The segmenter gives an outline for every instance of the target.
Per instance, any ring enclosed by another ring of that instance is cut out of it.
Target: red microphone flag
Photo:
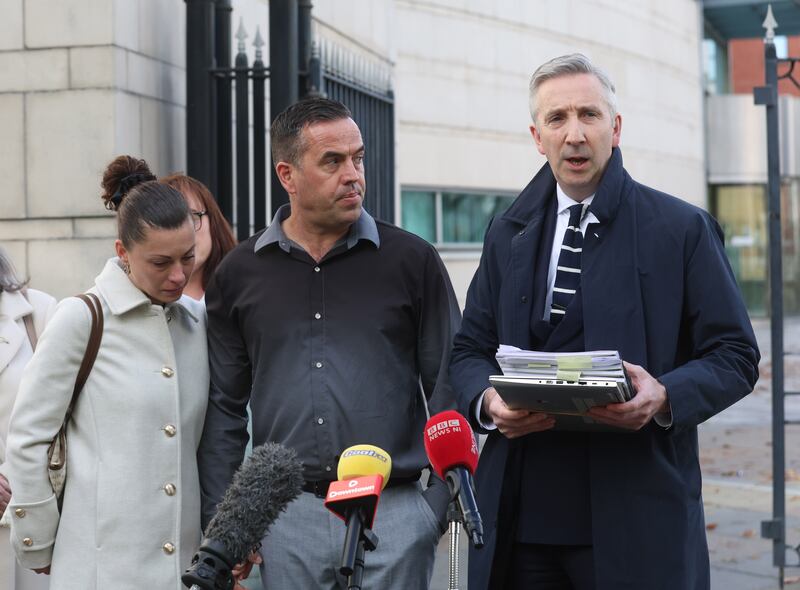
[[[444,480],[446,471],[459,466],[464,467],[473,475],[477,466],[479,454],[477,444],[472,430],[467,420],[459,412],[448,410],[437,414],[429,419],[425,425],[424,444],[427,455],[436,474]]]

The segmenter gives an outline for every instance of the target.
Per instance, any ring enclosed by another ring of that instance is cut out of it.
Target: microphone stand
[[[462,526],[460,512],[454,498],[449,503],[447,515],[449,523],[449,577],[448,590],[458,590],[459,574],[459,557],[458,553],[460,533]]]
[[[372,530],[364,527],[362,514],[360,509],[356,509],[349,512],[347,519],[347,528],[342,559],[342,564],[339,570],[342,575],[348,576],[347,585],[347,590],[362,590],[362,584],[365,560],[365,552],[374,550],[378,543],[378,538]]]

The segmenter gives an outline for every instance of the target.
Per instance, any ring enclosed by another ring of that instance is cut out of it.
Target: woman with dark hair
[[[11,413],[24,369],[31,357],[39,336],[55,310],[56,302],[54,298],[40,291],[27,288],[25,282],[18,279],[10,259],[4,250],[0,247],[0,516],[0,587],[15,590],[32,590],[36,588],[47,588],[47,580],[15,566],[15,559],[10,544],[9,530],[10,512],[4,514],[11,497],[11,489],[5,474],[6,440]]]
[[[197,300],[203,300],[207,284],[214,271],[223,258],[237,243],[228,223],[208,188],[198,180],[180,173],[174,173],[159,180],[179,191],[186,200],[199,228],[197,232],[195,256],[196,260],[195,270],[185,290],[185,294]]]
[[[117,256],[108,261],[89,292],[99,297],[104,319],[101,345],[92,369],[74,407],[67,429],[67,473],[61,511],[47,475],[47,448],[64,420],[90,334],[90,310],[84,302],[72,297],[62,301],[43,336],[21,382],[8,437],[8,477],[15,492],[10,504],[13,548],[21,565],[51,575],[51,590],[92,590],[122,586],[181,589],[180,575],[200,541],[200,494],[195,455],[203,424],[208,392],[208,368],[204,318],[179,301],[194,268],[195,224],[185,200],[175,189],[156,181],[142,160],[122,155],[109,164],[102,181],[106,206],[117,212],[118,238],[115,243]]]

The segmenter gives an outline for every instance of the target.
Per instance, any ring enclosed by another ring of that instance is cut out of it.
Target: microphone
[[[341,455],[337,472],[338,481],[331,482],[324,504],[331,511],[347,523],[347,529],[342,556],[342,564],[339,570],[342,575],[356,578],[358,582],[350,582],[348,587],[360,587],[360,572],[363,572],[365,550],[374,550],[377,545],[378,539],[371,530],[374,520],[381,492],[388,482],[392,464],[390,454],[376,446],[363,444],[349,447]]]
[[[475,497],[473,475],[478,463],[478,449],[476,440],[468,421],[456,411],[448,410],[431,417],[425,425],[424,444],[428,458],[435,473],[447,481],[452,498],[456,500],[459,511],[462,517],[465,529],[475,549],[483,547],[483,526]]]
[[[242,464],[234,475],[231,483],[217,507],[217,512],[208,526],[202,543],[181,579],[186,588],[205,590],[231,590],[235,586],[231,571],[236,564],[243,562],[250,553],[259,546],[268,529],[291,502],[300,494],[303,482],[302,465],[297,461],[295,451],[276,443],[267,443],[253,449],[252,453]]]

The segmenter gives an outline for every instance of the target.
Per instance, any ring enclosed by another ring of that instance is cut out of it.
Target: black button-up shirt
[[[318,263],[299,246],[287,238],[280,224],[291,213],[287,204],[278,211],[270,227],[241,244],[226,257],[211,280],[206,294],[211,372],[210,398],[199,456],[200,473],[206,521],[242,459],[247,439],[247,403],[251,404],[254,445],[274,440],[296,449],[308,480],[335,479],[339,454],[353,444],[373,444],[387,450],[393,459],[393,477],[412,477],[428,464],[422,443],[426,414],[420,393],[421,383],[431,414],[456,406],[447,374],[451,342],[461,317],[448,275],[435,249],[422,239],[389,224],[374,220],[364,211],[344,238]]]

